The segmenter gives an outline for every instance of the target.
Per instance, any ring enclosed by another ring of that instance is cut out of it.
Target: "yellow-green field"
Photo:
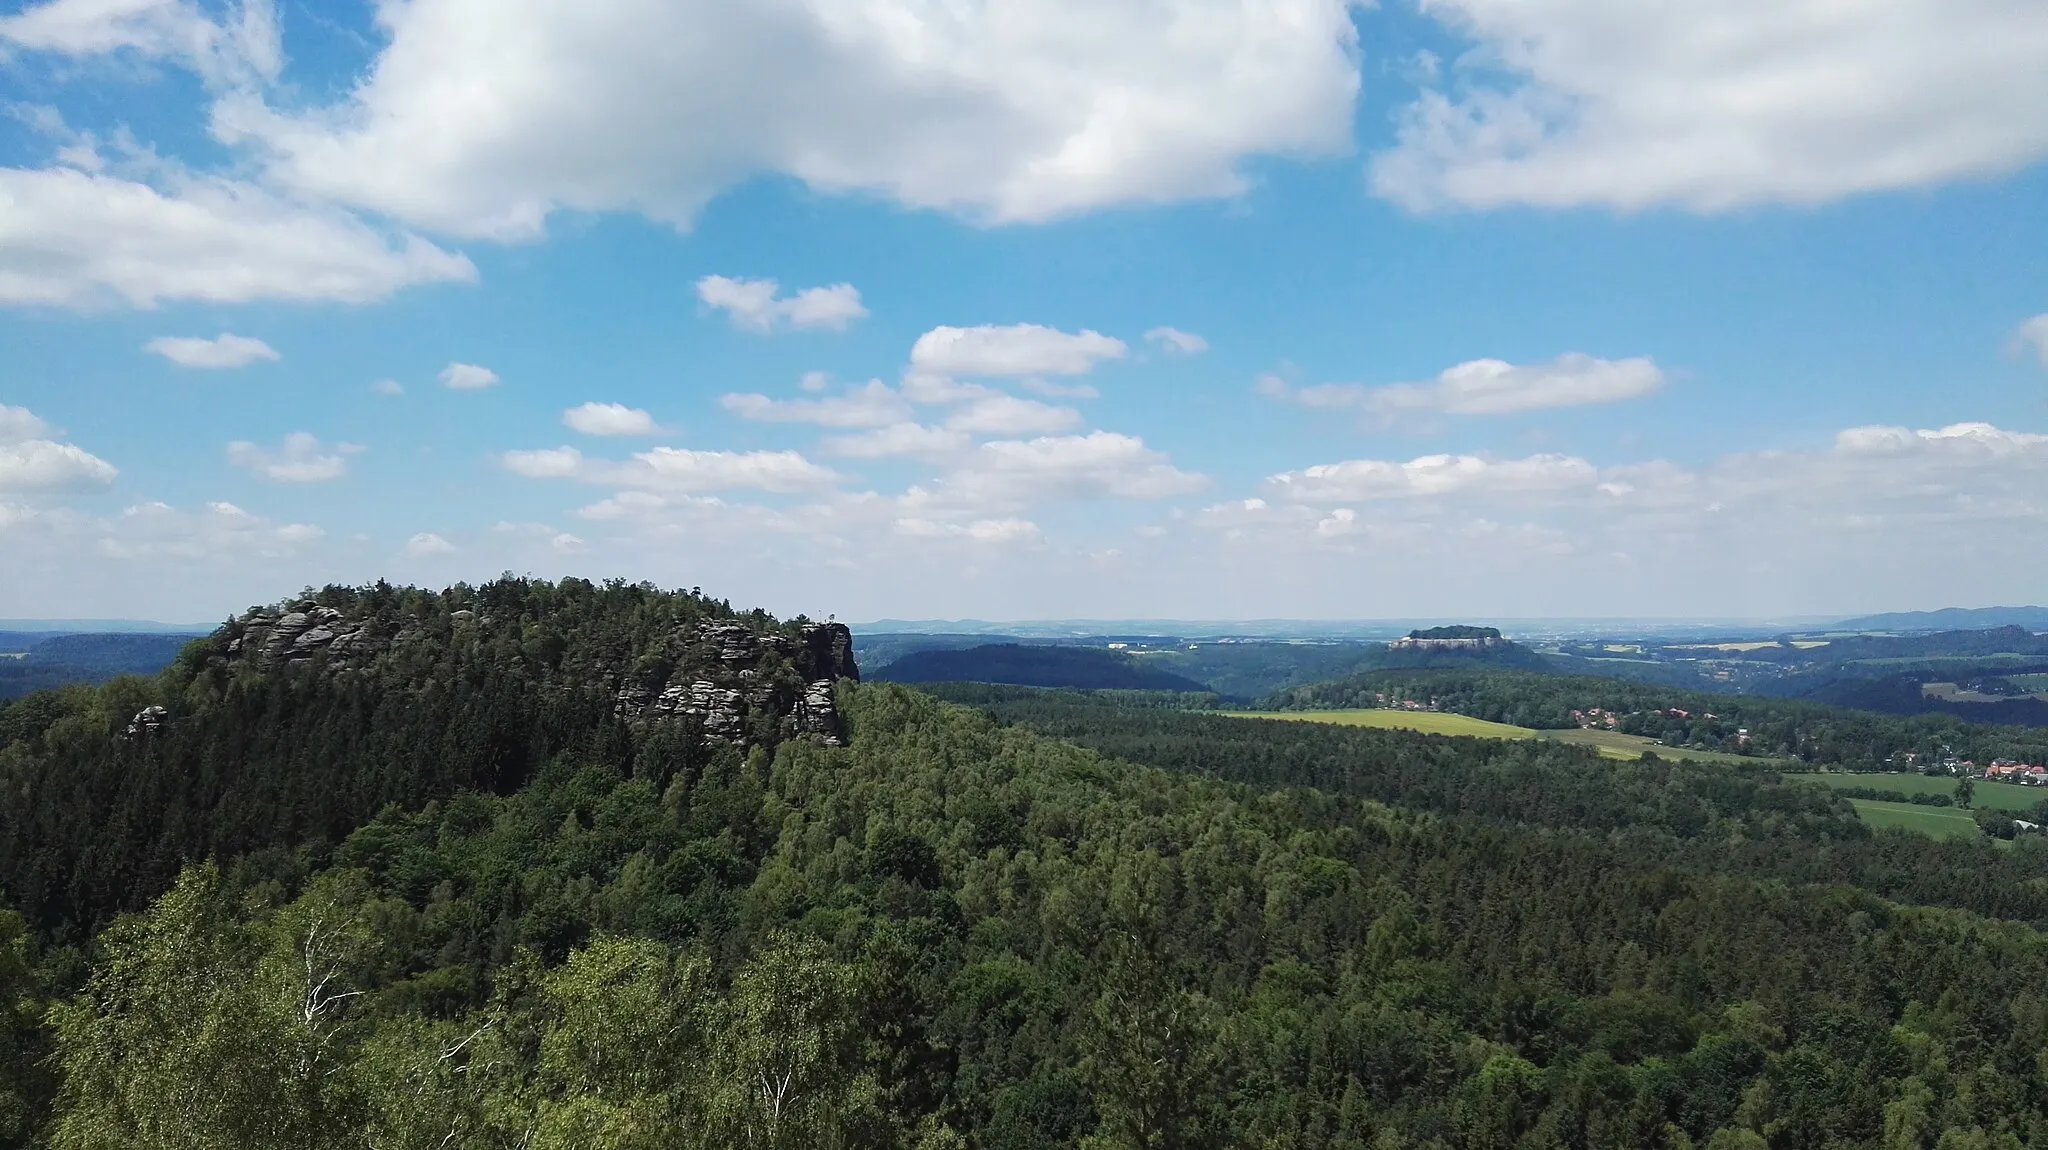
[[[1236,717],[1313,722],[1417,731],[1424,733],[1502,739],[1539,739],[1595,748],[1604,758],[1633,761],[1646,752],[1668,759],[1756,764],[1757,759],[1706,751],[1662,746],[1645,737],[1611,731],[1585,729],[1541,730],[1477,719],[1457,714],[1384,709],[1281,712],[1226,712]]]
[[[1982,834],[1970,813],[1952,808],[1929,807],[1903,802],[1894,803],[1861,799],[1851,799],[1862,821],[1874,827],[1898,827],[1939,838],[1979,838]]]
[[[1818,782],[1836,788],[1856,788],[1892,791],[1907,796],[1918,794],[1953,794],[1957,780],[1946,777],[1932,777],[1916,774],[1865,774],[1830,772],[1786,774],[1786,778]],[[2048,796],[2048,788],[2026,786],[1978,780],[1973,787],[1973,805],[2014,812],[2027,811]],[[1952,808],[1916,807],[1921,810],[1944,810]]]

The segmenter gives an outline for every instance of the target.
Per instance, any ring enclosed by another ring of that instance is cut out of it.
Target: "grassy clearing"
[[[1386,709],[1342,710],[1286,712],[1227,712],[1235,717],[1328,723],[1337,725],[1409,730],[1426,733],[1504,739],[1524,739],[1537,737],[1537,732],[1529,728],[1487,721],[1451,713],[1410,711]]]
[[[1668,759],[1757,765],[1762,760],[1714,752],[1662,746],[1645,737],[1610,731],[1585,729],[1541,730],[1494,722],[1449,713],[1378,709],[1284,712],[1227,712],[1236,717],[1313,722],[1417,731],[1423,733],[1503,739],[1539,739],[1595,748],[1605,759],[1634,760],[1646,752]]]
[[[1956,779],[1916,774],[1865,774],[1829,772],[1819,773],[1786,774],[1786,778],[1818,782],[1834,788],[1860,788],[1890,791],[1908,796],[1916,794],[1954,794]],[[1979,780],[1973,788],[1973,805],[2014,812],[2027,811],[2048,796],[2048,789]],[[1923,811],[1952,809],[1922,807]]]
[[[1859,799],[1850,799],[1861,819],[1873,827],[1898,827],[1939,838],[1979,838],[1982,834],[1969,813],[1952,809]]]

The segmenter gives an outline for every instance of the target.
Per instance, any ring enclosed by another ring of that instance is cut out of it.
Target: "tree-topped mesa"
[[[1466,625],[1448,625],[1422,629],[1412,630],[1406,638],[1413,640],[1436,641],[1444,640],[1501,639],[1502,635],[1498,628]]]

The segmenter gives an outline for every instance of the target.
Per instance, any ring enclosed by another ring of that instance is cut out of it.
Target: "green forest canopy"
[[[71,1147],[1240,1146],[2023,1146],[2047,1140],[2048,851],[1870,832],[1839,797],[1759,768],[1602,761],[1584,749],[1229,719],[1062,692],[955,688],[965,708],[893,684],[838,685],[850,747],[764,728],[741,746],[564,702],[440,773],[414,779],[398,751],[449,720],[486,735],[538,700],[602,695],[680,625],[737,615],[713,601],[632,587],[510,582],[440,594],[391,592],[430,637],[353,666],[231,667],[215,682],[197,657],[157,678],[39,696],[0,711],[1,832],[77,861],[122,854],[141,881],[128,898],[46,884],[30,920],[0,914],[0,1142]],[[45,806],[95,801],[98,791],[49,786],[60,767],[120,793],[124,726],[150,704],[198,748],[199,784],[137,779],[182,833],[107,835]],[[374,808],[333,834],[333,779]],[[347,730],[344,753],[246,756]],[[492,624],[434,630],[461,609]]]

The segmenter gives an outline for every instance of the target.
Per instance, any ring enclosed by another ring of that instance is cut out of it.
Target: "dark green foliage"
[[[709,745],[672,726],[621,723],[578,701],[609,663],[660,680],[674,615],[724,606],[632,588],[514,584],[428,600],[447,629],[358,666],[256,668],[196,651],[161,679],[37,696],[0,711],[0,767],[95,765],[143,704],[168,708],[155,740],[213,748],[199,783],[148,776],[191,839],[106,836],[104,853],[140,873],[134,843],[154,843],[168,875],[149,910],[98,932],[87,970],[40,945],[95,917],[60,886],[42,888],[38,933],[0,934],[0,1096],[54,1147],[388,1147],[1344,1147],[2004,1146],[2048,1143],[2048,897],[2048,852],[2023,834],[2008,849],[1866,830],[1841,797],[1759,767],[1604,761],[1580,748],[1225,718],[1108,695],[982,687],[972,697],[998,719],[890,684],[838,688],[852,744]],[[35,846],[96,868],[93,836],[62,804],[130,801],[117,775],[73,791],[46,772],[0,809],[10,839],[36,817]],[[500,714],[517,738],[466,759],[432,725]],[[318,842],[309,805],[335,794],[370,806]],[[242,724],[334,743],[346,754],[299,752]],[[336,788],[363,773],[392,790]],[[466,684],[463,706],[424,703]]]
[[[1407,638],[1422,640],[1486,639],[1499,640],[1502,635],[1498,628],[1466,625],[1447,625],[1423,629],[1411,630]]]
[[[0,714],[0,887],[43,930],[91,929],[115,911],[136,908],[167,887],[186,860],[337,842],[389,803],[408,806],[463,791],[509,794],[558,756],[645,776],[655,788],[705,765],[702,740],[680,723],[645,741],[615,715],[620,687],[660,683],[677,669],[717,654],[675,646],[680,627],[702,619],[734,619],[758,631],[796,632],[764,615],[740,616],[723,603],[648,587],[566,580],[557,584],[510,578],[440,593],[390,587],[326,588],[309,601],[406,638],[369,657],[270,663],[231,649],[241,635],[237,624],[191,646],[159,678],[23,698]],[[135,721],[147,707],[163,707],[159,725],[140,730]]]
[[[1439,710],[1538,729],[1566,729],[1581,725],[1571,712],[1598,709],[1626,716],[1619,730],[1660,739],[1669,745],[1698,747],[1733,753],[1787,758],[1870,771],[1903,762],[1908,754],[1921,763],[1938,756],[1944,746],[1962,757],[2048,761],[2048,731],[1976,724],[1945,715],[1888,716],[1773,698],[1721,695],[1609,678],[1527,674],[1502,669],[1424,672],[1376,672],[1280,692],[1266,701],[1279,710],[1375,707],[1406,699],[1433,705]]]
[[[1099,648],[1011,644],[990,644],[962,650],[928,650],[911,653],[871,674],[876,680],[909,683],[978,682],[1058,688],[1111,689],[1201,693],[1209,689],[1202,683],[1145,665],[1142,661],[1119,652]]]

